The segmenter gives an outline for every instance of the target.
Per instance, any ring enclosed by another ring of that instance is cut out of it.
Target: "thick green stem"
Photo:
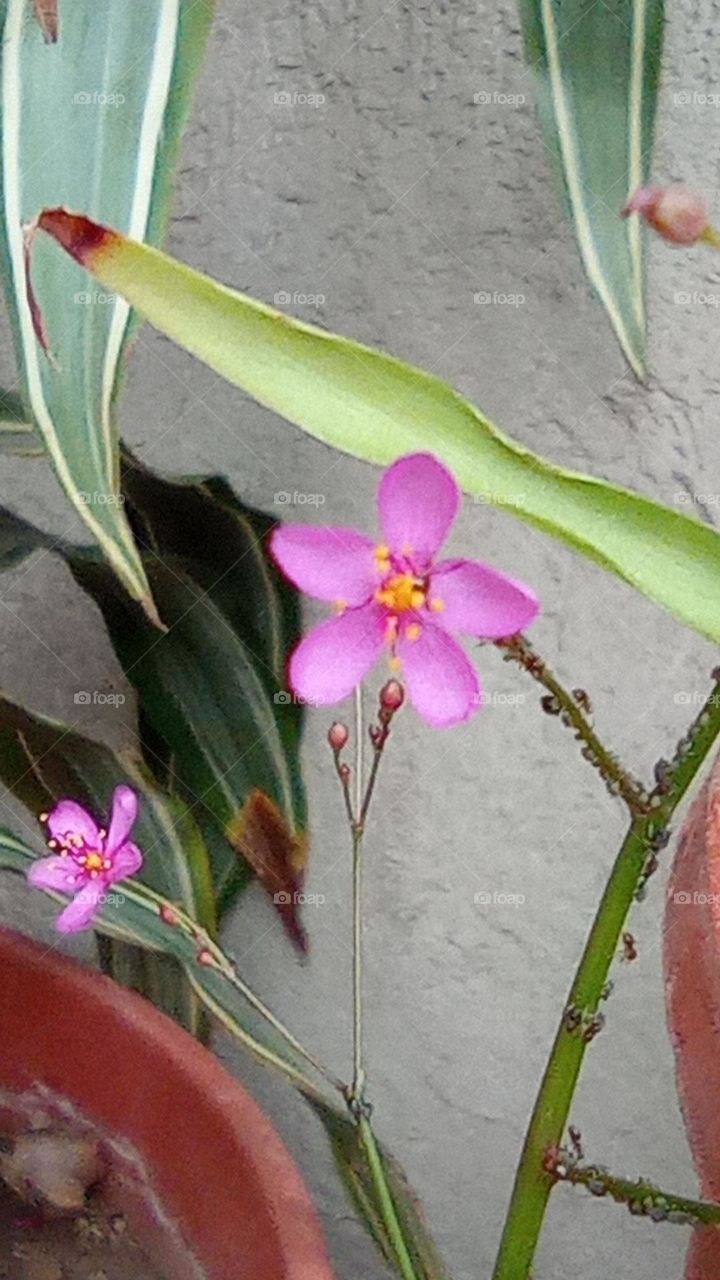
[[[596,1017],[628,913],[658,839],[701,768],[720,731],[720,683],[681,743],[661,788],[652,794],[650,811],[634,818],[611,872],[566,1003],[529,1124],[495,1268],[493,1280],[525,1280],[529,1276],[549,1198],[556,1181],[548,1167],[548,1154],[560,1147],[586,1049],[597,1027]]]

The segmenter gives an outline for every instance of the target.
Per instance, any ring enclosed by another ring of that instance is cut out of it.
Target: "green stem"
[[[555,1180],[585,1187],[594,1197],[608,1196],[616,1202],[625,1204],[634,1215],[651,1218],[657,1222],[665,1221],[682,1225],[720,1225],[720,1205],[667,1193],[648,1181],[623,1179],[610,1174],[604,1169],[589,1165],[575,1165],[571,1163],[555,1169]]]
[[[547,1166],[548,1153],[560,1147],[593,1023],[607,985],[608,975],[633,898],[644,877],[648,856],[701,768],[720,731],[720,682],[680,744],[662,788],[652,794],[650,811],[634,818],[614,865],[593,924],[559,1026],[529,1124],[493,1276],[495,1280],[524,1280],[529,1276],[554,1179]]]
[[[385,1173],[382,1158],[368,1117],[362,1114],[357,1121],[360,1139],[365,1153],[381,1211],[384,1225],[397,1260],[399,1270],[404,1280],[417,1280],[417,1276],[405,1239]]]
[[[365,1083],[365,1076],[363,1062],[363,987],[362,944],[362,879],[363,829],[360,823],[360,815],[363,808],[363,756],[364,734],[362,690],[359,685],[355,692],[355,795],[354,816],[351,825],[352,847],[352,943],[353,965],[353,1077],[350,1097],[358,1104],[362,1105]]]

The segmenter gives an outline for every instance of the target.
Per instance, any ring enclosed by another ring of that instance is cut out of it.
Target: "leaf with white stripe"
[[[126,0],[76,0],[62,5],[58,30],[48,29],[28,0],[0,0],[2,122],[1,203],[4,279],[29,420],[36,425],[62,486],[128,591],[155,614],[146,577],[118,495],[118,455],[112,411],[132,316],[126,302],[93,286],[85,273],[69,263],[60,263],[38,245],[41,280],[38,299],[51,353],[44,353],[34,334],[32,307],[26,291],[24,229],[44,202],[61,196],[73,207],[90,207],[141,240],[158,244],[164,231],[173,161],[213,9],[213,0],[149,0],[129,5]]]
[[[621,220],[620,208],[649,177],[663,36],[663,0],[607,0],[593,4],[583,0],[520,0],[527,62],[535,78],[541,126],[546,144],[558,160],[582,261],[590,284],[605,308],[625,356],[638,377],[645,375],[645,314],[642,230],[639,219]]]

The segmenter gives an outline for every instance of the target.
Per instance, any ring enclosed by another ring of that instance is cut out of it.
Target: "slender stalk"
[[[396,1257],[399,1270],[404,1280],[418,1280],[404,1237],[390,1189],[388,1185],[380,1152],[369,1119],[361,1114],[358,1120],[358,1127],[360,1138],[366,1157],[389,1239]]]
[[[618,854],[592,926],[553,1044],[527,1132],[494,1272],[494,1280],[526,1280],[530,1272],[548,1202],[555,1180],[548,1168],[548,1154],[560,1146],[587,1046],[598,1027],[597,1015],[630,906],[645,875],[648,858],[653,856],[672,816],[697,775],[720,732],[720,682],[678,746],[678,750],[662,782],[650,798],[650,811],[635,817]]]
[[[598,770],[610,792],[621,796],[632,813],[644,813],[647,809],[648,797],[641,784],[622,767],[613,753],[603,746],[582,706],[590,707],[584,690],[576,689],[571,693],[565,689],[544,660],[536,652],[524,636],[517,636],[497,641],[496,646],[502,650],[506,661],[514,661],[549,692],[542,704],[548,714],[557,715],[563,723],[574,730],[575,737],[584,744],[582,754]]]
[[[590,1165],[570,1164],[552,1170],[556,1181],[584,1187],[595,1197],[609,1197],[617,1203],[625,1204],[633,1215],[650,1218],[658,1222],[668,1222],[680,1225],[720,1225],[720,1205],[693,1199],[666,1192],[649,1182],[641,1179],[631,1180],[614,1176],[605,1169]]]
[[[355,693],[355,800],[354,819],[352,823],[352,939],[353,961],[353,1071],[351,1095],[355,1103],[362,1107],[365,1084],[365,1076],[363,1064],[363,970],[362,959],[362,854],[363,830],[360,820],[360,814],[364,807],[363,796],[363,750],[364,736],[362,690],[358,687]]]

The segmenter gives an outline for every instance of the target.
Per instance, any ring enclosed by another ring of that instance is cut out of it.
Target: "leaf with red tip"
[[[692,807],[682,831],[667,891],[664,934],[664,963],[668,1023],[676,1058],[677,1084],[690,1145],[700,1180],[702,1195],[715,1202],[720,1201],[720,1110],[717,1103],[720,1092],[720,758]],[[720,1234],[714,1226],[696,1229],[689,1250],[685,1280],[720,1280]]]
[[[227,837],[253,869],[272,901],[290,937],[303,952],[307,951],[307,935],[300,917],[300,905],[303,882],[303,873],[307,855],[307,843],[305,835],[296,835],[289,828],[285,817],[275,803],[261,791],[254,789],[237,821],[227,830]]]
[[[42,31],[47,43],[54,43],[58,41],[59,30],[58,0],[33,0],[33,9],[35,17]]]
[[[378,351],[287,316],[147,246],[88,226],[87,221],[55,209],[43,214],[39,224],[110,288],[123,295],[157,328],[256,399],[323,442],[367,461],[383,465],[408,452],[431,451],[451,469],[463,489],[543,530],[601,565],[708,637],[720,642],[720,533],[708,525],[602,479],[568,471],[530,452],[494,426],[477,408],[435,376]]]

